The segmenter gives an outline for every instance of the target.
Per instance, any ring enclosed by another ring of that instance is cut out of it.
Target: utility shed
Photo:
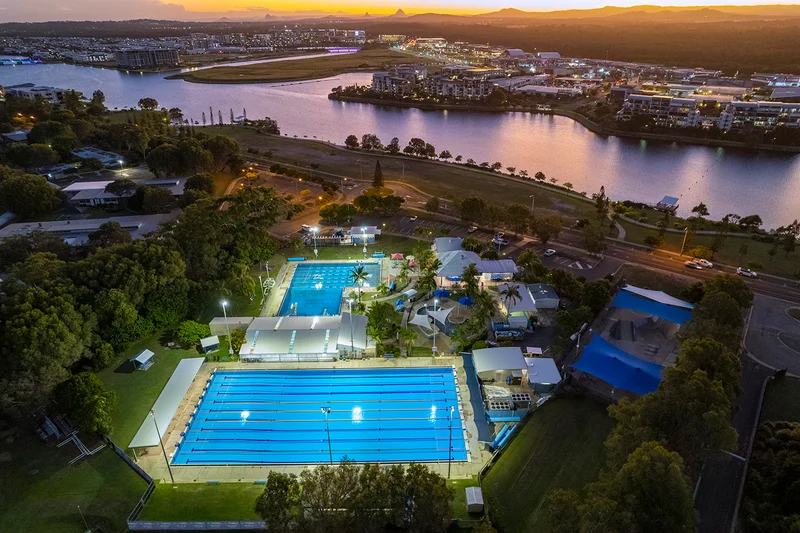
[[[466,487],[466,500],[468,513],[473,514],[482,514],[484,511],[484,502],[482,494],[482,489],[479,487]]]
[[[138,370],[146,371],[154,362],[154,352],[148,349],[145,349],[138,354],[133,358],[131,360],[135,368]]]

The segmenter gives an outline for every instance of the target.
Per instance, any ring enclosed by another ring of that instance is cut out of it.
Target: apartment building
[[[157,49],[127,49],[116,52],[116,62],[119,67],[132,69],[151,68],[160,68],[177,67],[180,63],[178,52],[175,50]]]
[[[405,77],[387,72],[375,72],[372,78],[372,89],[377,92],[383,94],[388,94],[394,97],[401,97],[411,94],[413,84],[411,80]]]
[[[17,86],[7,87],[5,91],[7,95],[33,100],[40,97],[51,104],[56,105],[62,105],[64,101],[65,96],[69,89],[65,89],[47,86],[33,86],[28,85],[24,86]]]
[[[717,126],[722,130],[763,129],[773,129],[777,127],[800,127],[800,103],[772,102],[731,102],[720,115]]]
[[[695,100],[686,98],[679,98],[670,96],[630,94],[623,105],[622,109],[617,114],[616,119],[620,121],[627,121],[636,116],[649,116],[654,118],[657,125],[661,127],[697,127],[700,123],[701,117]]]

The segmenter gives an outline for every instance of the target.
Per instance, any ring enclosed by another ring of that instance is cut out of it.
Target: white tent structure
[[[440,308],[434,311],[433,309],[428,308],[428,315],[436,321],[440,323],[440,324],[444,324],[449,314],[456,308],[454,307],[444,309]]]
[[[475,370],[481,380],[503,382],[509,376],[515,373],[523,372],[523,374],[527,372],[527,364],[520,348],[518,347],[498,347],[473,350],[472,354]]]
[[[694,306],[690,303],[671,296],[661,291],[650,290],[637,287],[631,285],[627,285],[621,289],[629,292],[660,303],[690,310],[692,310]]]

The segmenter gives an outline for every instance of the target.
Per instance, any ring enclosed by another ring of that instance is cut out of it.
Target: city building
[[[124,68],[134,69],[149,68],[169,68],[176,67],[180,65],[179,55],[177,50],[153,48],[148,49],[131,49],[121,50],[115,53],[117,66]]]
[[[664,95],[652,95],[632,94],[626,99],[622,109],[617,114],[616,119],[620,121],[627,121],[636,116],[645,116],[652,117],[657,125],[661,127],[695,127],[700,124],[701,116],[695,100],[686,98],[680,98]]]
[[[65,89],[47,86],[20,85],[6,88],[6,95],[13,96],[30,100],[34,100],[38,97],[42,98],[46,101],[54,105],[59,105],[63,104],[65,96],[69,90]]]
[[[372,86],[373,91],[384,94],[388,94],[394,97],[403,97],[411,94],[413,88],[413,84],[409,79],[386,72],[374,72],[372,79]]]
[[[393,34],[381,34],[378,38],[378,42],[385,43],[397,44],[406,42],[409,38],[405,35]]]
[[[156,230],[161,223],[174,219],[180,213],[176,211],[169,214],[160,214],[133,216],[125,216],[78,220],[62,220],[39,222],[31,222],[10,224],[0,229],[0,239],[21,235],[26,235],[36,231],[40,231],[61,237],[68,245],[81,245],[87,243],[89,234],[98,230],[100,226],[108,222],[117,222],[125,230],[130,232],[132,239],[140,239],[146,234]]]
[[[77,149],[72,152],[74,156],[82,160],[95,159],[99,160],[107,168],[120,168],[123,163],[123,157],[116,153],[102,150],[89,146]]]
[[[800,127],[800,103],[768,102],[731,102],[720,115],[717,126],[724,131],[756,128],[763,129],[773,129],[777,127],[791,127],[796,128]]]
[[[106,187],[114,181],[88,181],[86,182],[75,182],[61,190],[67,197],[67,203],[75,207],[84,208],[103,206],[107,207],[120,205],[122,200],[133,195],[134,191],[122,196],[106,191]]]

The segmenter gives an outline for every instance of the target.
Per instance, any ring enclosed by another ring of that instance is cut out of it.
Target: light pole
[[[684,228],[684,236],[681,249],[680,255],[681,257],[684,253],[686,242],[688,235],[688,230],[689,230],[688,226]]]
[[[331,466],[333,464],[332,453],[331,438],[330,434],[328,416],[331,411],[331,407],[325,407],[321,407],[321,412],[323,412],[325,416],[326,431],[328,440],[329,454],[329,458]]]
[[[302,178],[298,178],[296,182],[296,194],[299,195],[299,183],[302,182]]]
[[[226,307],[228,303],[226,300],[222,300],[221,303],[223,310],[225,322],[228,341],[229,347],[229,355],[232,356],[233,354],[231,339],[227,317]]]
[[[317,243],[316,238],[318,231],[319,233],[319,228],[315,226],[311,229],[314,246],[314,251],[315,259],[318,255]]]
[[[451,470],[452,448],[452,418],[454,411],[454,406],[450,406],[449,413],[449,435],[448,458],[448,480],[451,476]]]
[[[157,424],[155,414],[152,408],[149,412],[153,419],[157,434],[162,451],[172,484],[174,485],[175,483],[174,479],[163,443],[162,437]]]
[[[535,211],[534,210],[535,195],[531,194],[529,197],[531,198],[531,212]]]
[[[366,259],[367,253],[367,249],[366,230],[366,226],[362,226],[362,231],[363,249],[364,259]]]
[[[404,161],[400,161],[400,163],[402,168],[401,181],[404,179]]]
[[[353,322],[353,318],[352,307],[353,299],[348,297],[347,301],[349,306],[350,320],[350,330],[351,352],[351,357],[354,352],[354,343]]]
[[[434,356],[435,356],[437,351],[436,340],[437,327],[436,324],[436,316],[435,314],[437,310],[438,299],[434,299],[434,307],[433,330],[433,342],[432,351]]]
[[[359,163],[360,173],[360,178],[362,182],[363,180],[363,161],[359,159],[357,160],[355,160]]]

